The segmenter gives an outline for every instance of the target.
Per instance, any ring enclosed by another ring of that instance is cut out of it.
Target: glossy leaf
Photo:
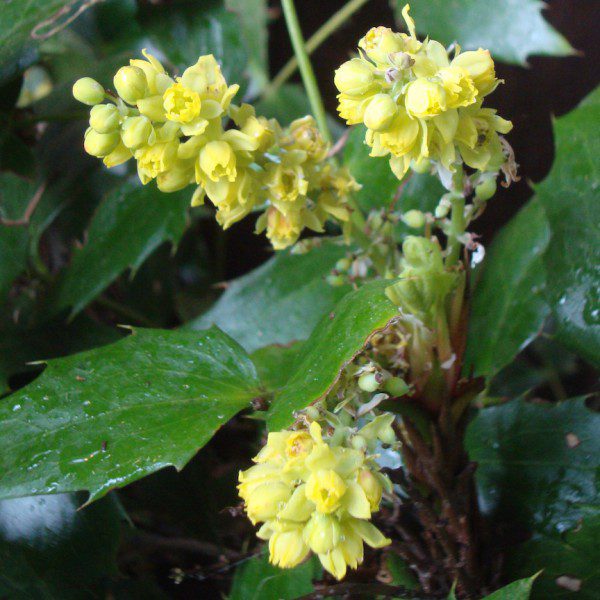
[[[350,286],[332,287],[326,283],[325,278],[337,261],[346,254],[347,248],[327,241],[303,255],[294,255],[287,251],[279,252],[265,264],[244,276],[229,283],[225,292],[209,311],[188,323],[188,328],[203,329],[214,323],[235,339],[249,352],[271,344],[287,344],[293,341],[306,339],[320,318],[334,307],[336,302],[349,291]]]
[[[44,26],[43,22],[52,17],[65,5],[64,0],[29,0],[25,2],[4,2],[0,11],[0,80],[13,75],[20,70],[20,64],[25,68],[35,55],[34,48],[40,43],[40,37],[49,32],[76,10],[76,6],[71,5],[71,11],[58,17],[58,18]],[[29,51],[29,57],[22,56]]]
[[[186,68],[196,63],[200,55],[213,54],[222,67],[223,74],[229,83],[245,84],[248,55],[244,34],[240,35],[241,23],[236,14],[227,10],[220,1],[206,0],[200,5],[195,2],[180,4],[155,5],[147,7],[140,12],[138,20],[142,26],[145,35],[160,52],[166,64],[176,67],[180,73]]]
[[[240,565],[236,570],[228,600],[292,600],[311,593],[314,589],[312,580],[320,578],[322,570],[317,558],[313,556],[307,561],[292,569],[281,569],[272,565],[268,562],[267,554],[253,557]]]
[[[456,42],[465,50],[475,50],[481,47],[489,49],[494,57],[505,62],[524,65],[529,55],[561,56],[573,54],[574,50],[566,39],[551,26],[543,17],[541,12],[545,5],[539,0],[505,0],[500,4],[486,0],[412,0],[411,4],[411,15],[414,19],[419,32],[447,45]],[[403,23],[400,13],[406,2],[402,0],[392,0],[398,21]]]
[[[466,364],[473,365],[476,374],[491,377],[510,362],[520,350],[530,343],[539,333],[549,311],[544,295],[546,276],[543,256],[550,242],[549,226],[543,209],[535,198],[527,204],[500,232],[487,252],[481,276],[475,287],[473,294]]]
[[[362,189],[356,194],[357,201],[364,210],[390,207],[400,187],[401,189],[395,207],[400,210],[405,211],[412,209],[418,209],[424,211],[433,211],[445,191],[437,178],[426,174],[409,173],[401,183],[391,171],[388,158],[369,156],[370,148],[364,143],[365,131],[365,126],[356,126],[351,129],[344,150],[343,157],[344,163],[358,182],[362,185]]]
[[[266,391],[271,392],[283,386],[287,381],[294,364],[303,346],[303,342],[296,342],[288,346],[284,346],[275,344],[257,350],[251,354],[252,360],[256,367],[260,382],[262,386]]]
[[[73,494],[58,494],[0,500],[0,596],[14,600],[77,600],[83,598],[102,598],[110,595],[110,580],[117,578],[116,557],[120,535],[120,520],[119,509],[114,500],[108,497],[90,507],[78,510],[82,499]]]
[[[70,264],[59,283],[53,306],[57,309],[70,307],[72,316],[79,312],[119,276],[129,266],[135,271],[156,248],[165,241],[178,242],[187,224],[187,210],[190,200],[189,189],[172,194],[161,193],[153,183],[143,187],[127,183],[107,195],[92,218],[85,244],[82,249],[75,251]]]
[[[254,367],[242,348],[217,328],[202,332],[184,331],[134,330],[132,335],[112,345],[49,362],[45,372],[31,384],[0,402],[0,497],[5,497],[82,490],[90,491],[90,500],[97,499],[113,488],[122,486],[171,464],[179,469],[233,416],[248,405],[257,392],[257,380]]]
[[[386,296],[384,290],[391,282],[383,280],[370,283],[347,295],[338,303],[331,313],[323,317],[307,341],[294,364],[294,368],[286,385],[276,394],[267,418],[270,430],[277,430],[289,426],[294,420],[293,413],[324,397],[337,380],[342,370],[361,350],[373,332],[384,329],[388,323],[398,316],[398,309]]]
[[[597,475],[600,450],[600,415],[587,409],[583,399],[573,399],[554,405],[541,405],[518,400],[481,411],[468,430],[467,445],[471,459],[478,463],[478,482],[482,509],[505,529],[509,528],[520,539],[530,536],[529,541],[508,550],[506,576],[510,578],[525,577],[544,568],[543,573],[535,584],[533,597],[546,600],[565,597],[566,591],[555,582],[558,577],[566,576],[583,581],[578,598],[593,599],[600,581],[600,546],[597,535],[600,528],[600,494]]]
[[[598,157],[600,153],[600,140],[596,132],[600,129],[600,87],[577,108],[555,122],[556,157],[549,176],[534,188],[540,204],[544,207],[552,232],[552,240],[545,257],[548,274],[548,299],[558,326],[558,340],[600,367],[600,210],[600,172],[598,168]]]
[[[248,67],[253,85],[251,91],[254,94],[261,91],[268,82],[269,75],[268,52],[268,5],[266,0],[225,0],[225,5],[227,9],[234,12],[238,18],[242,35],[248,52]]]
[[[486,596],[483,600],[528,600],[530,597],[532,586],[537,576],[537,575],[528,578],[517,580]]]
[[[0,305],[4,302],[14,280],[26,267],[28,256],[28,246],[29,238],[27,227],[21,226],[10,226],[0,223]],[[36,187],[33,182],[11,173],[0,173],[0,217],[13,221],[22,219],[28,204],[35,193]]]
[[[29,363],[71,354],[117,341],[124,334],[123,330],[99,324],[83,314],[67,325],[59,319],[30,327],[11,324],[0,328],[0,394],[6,393],[9,389],[8,381],[10,376],[32,371],[41,367]]]

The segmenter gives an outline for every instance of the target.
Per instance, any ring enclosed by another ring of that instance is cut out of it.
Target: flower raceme
[[[291,568],[303,561],[311,551],[318,555],[323,567],[338,579],[343,579],[348,566],[355,569],[363,560],[363,542],[377,549],[391,543],[369,520],[374,512],[378,511],[384,489],[390,491],[392,486],[386,476],[379,472],[378,464],[362,450],[333,444],[331,440],[323,437],[321,426],[313,421],[308,429],[269,433],[267,443],[254,459],[257,464],[239,474],[239,493],[245,503],[246,512],[253,524],[263,523],[257,534],[259,538],[269,541],[270,562],[283,568]]]
[[[84,148],[91,155],[102,158],[106,167],[113,167],[134,158],[142,185],[154,180],[162,192],[174,192],[196,183],[191,205],[201,205],[207,197],[217,209],[216,219],[226,229],[253,211],[265,208],[257,223],[257,232],[265,231],[275,249],[282,249],[296,242],[304,228],[319,232],[330,218],[345,224],[348,220],[347,196],[359,187],[346,169],[338,167],[327,158],[329,149],[311,116],[296,120],[284,131],[276,121],[256,115],[252,105],[231,103],[240,86],[227,84],[213,55],[202,56],[176,80],[170,77],[156,58],[143,50],[144,59],[135,59],[117,71],[113,81],[118,96],[105,91],[99,83],[90,78],[78,79],[73,88],[74,98],[91,106],[90,125],[85,135]]]
[[[390,156],[390,166],[398,178],[402,178],[410,166],[429,160],[446,171],[453,172],[461,162],[482,172],[495,172],[507,161],[499,135],[510,132],[512,124],[496,115],[495,109],[482,107],[483,100],[501,83],[495,76],[494,63],[488,50],[461,52],[457,45],[453,58],[438,41],[427,39],[422,42],[417,39],[413,21],[407,4],[402,11],[410,34],[397,33],[386,27],[373,27],[359,42],[359,57],[345,62],[336,72],[334,81],[339,93],[339,114],[350,125],[363,123],[367,127],[366,142],[371,148],[371,156]]]

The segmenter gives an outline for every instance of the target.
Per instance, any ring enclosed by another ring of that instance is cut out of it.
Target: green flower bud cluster
[[[383,491],[392,492],[390,480],[381,473],[377,464],[367,452],[370,441],[381,435],[389,437],[390,414],[385,422],[372,422],[356,433],[353,444],[346,436],[337,436],[335,429],[330,436],[324,435],[321,425],[314,420],[308,428],[270,433],[266,444],[254,459],[256,465],[240,473],[238,489],[249,518],[254,523],[263,523],[257,534],[259,538],[269,541],[270,562],[283,568],[295,567],[312,552],[317,554],[324,568],[339,580],[345,576],[348,567],[355,568],[363,562],[363,542],[375,548],[382,548],[391,542],[370,521],[372,514],[379,510]]]
[[[510,132],[513,124],[497,116],[495,109],[482,107],[484,99],[501,83],[496,77],[494,63],[488,50],[461,52],[457,46],[453,59],[439,42],[428,38],[422,42],[417,39],[413,21],[407,4],[402,12],[410,34],[397,33],[386,27],[373,27],[359,42],[359,56],[344,63],[336,72],[334,82],[340,93],[338,111],[349,125],[362,123],[367,127],[366,142],[372,149],[371,156],[390,156],[390,166],[400,180],[411,166],[420,172],[434,168],[452,173],[463,163],[479,171],[496,173],[506,162],[509,154],[499,135]]]
[[[259,207],[267,206],[257,222],[257,233],[265,230],[275,249],[284,248],[296,242],[304,228],[320,232],[329,218],[345,223],[349,220],[348,195],[360,187],[347,171],[328,159],[329,147],[320,134],[312,117],[297,119],[284,131],[276,121],[257,116],[252,105],[231,103],[240,86],[228,85],[213,55],[202,56],[176,80],[172,79],[155,57],[143,50],[145,60],[131,60],[129,65],[121,67],[114,76],[113,83],[118,96],[108,92],[96,81],[88,77],[78,80],[73,87],[74,98],[92,107],[84,142],[86,152],[102,159],[108,168],[135,158],[138,174],[143,185],[155,179],[161,192],[174,192],[196,183],[197,188],[192,197],[192,206],[201,205],[207,197],[217,209],[216,219],[226,229]]]

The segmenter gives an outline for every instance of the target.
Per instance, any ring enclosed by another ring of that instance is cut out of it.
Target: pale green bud
[[[99,133],[108,133],[117,129],[119,125],[120,114],[116,106],[112,104],[99,104],[94,106],[93,106],[90,112],[90,118],[89,123],[92,128]]]
[[[146,95],[148,88],[146,77],[144,71],[138,67],[130,66],[124,66],[118,70],[114,77],[113,81],[116,91],[122,99],[131,104],[135,104],[140,99]]]
[[[425,215],[419,210],[414,209],[408,211],[402,215],[402,219],[405,224],[410,227],[416,229],[422,228],[425,224]]]
[[[363,449],[364,451],[367,446],[367,442],[363,436],[359,435],[354,435],[351,440],[351,444],[354,449],[362,451]]]
[[[320,413],[317,407],[313,406],[310,406],[305,409],[305,413],[306,415],[309,419],[314,420],[318,419],[320,415]]]
[[[92,78],[88,77],[84,77],[77,80],[73,86],[72,91],[74,98],[80,102],[92,106],[100,103],[104,100],[105,94],[104,88],[96,81]]]
[[[102,158],[110,154],[117,146],[120,140],[120,137],[118,131],[107,133],[100,133],[90,128],[86,131],[84,142],[84,149],[90,155]]]
[[[343,258],[339,260],[338,260],[335,265],[335,270],[339,272],[347,272],[349,269],[351,265],[351,261],[347,258]]]
[[[379,431],[378,438],[385,444],[393,445],[397,441],[395,433],[391,425],[383,428]]]
[[[327,283],[331,286],[334,287],[339,287],[343,285],[344,285],[345,281],[343,276],[330,274],[326,278]]]
[[[358,380],[358,385],[360,389],[366,392],[374,392],[380,387],[381,379],[381,374],[374,372],[368,372],[361,375]]]
[[[482,201],[486,201],[493,197],[496,192],[497,187],[495,179],[491,178],[487,179],[475,187],[475,194],[478,199]]]
[[[131,149],[135,149],[143,145],[147,144],[153,132],[153,128],[149,119],[144,116],[127,117],[122,125],[121,134],[124,145]]]
[[[340,92],[355,96],[359,96],[369,91],[373,83],[374,79],[373,69],[366,61],[356,58],[342,64],[335,72],[334,83],[337,88]]]
[[[367,127],[374,131],[382,131],[388,129],[394,118],[397,112],[397,106],[393,99],[387,94],[376,94],[369,103],[364,114],[364,122]]]
[[[385,391],[389,393],[392,397],[399,397],[405,395],[410,389],[408,385],[402,378],[398,377],[392,377],[386,381],[384,387]]]

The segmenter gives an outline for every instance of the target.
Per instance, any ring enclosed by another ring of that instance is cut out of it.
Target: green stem
[[[465,231],[467,223],[464,215],[465,203],[465,198],[461,195],[456,195],[452,197],[452,211],[450,227],[448,238],[449,251],[446,260],[446,267],[454,266],[459,261],[461,244],[459,239]]]
[[[370,0],[351,0],[328,19],[305,43],[306,52],[310,55],[333,33],[338,29],[356,12]],[[270,95],[276,92],[294,73],[298,66],[298,61],[296,57],[292,57],[278,73],[267,87],[265,91],[265,95]]]
[[[293,0],[282,0],[282,6],[288,30],[303,81],[313,113],[323,137],[328,142],[332,142],[332,137],[327,124],[325,111],[321,95],[316,80],[313,69],[308,56],[304,40],[299,23]]]

